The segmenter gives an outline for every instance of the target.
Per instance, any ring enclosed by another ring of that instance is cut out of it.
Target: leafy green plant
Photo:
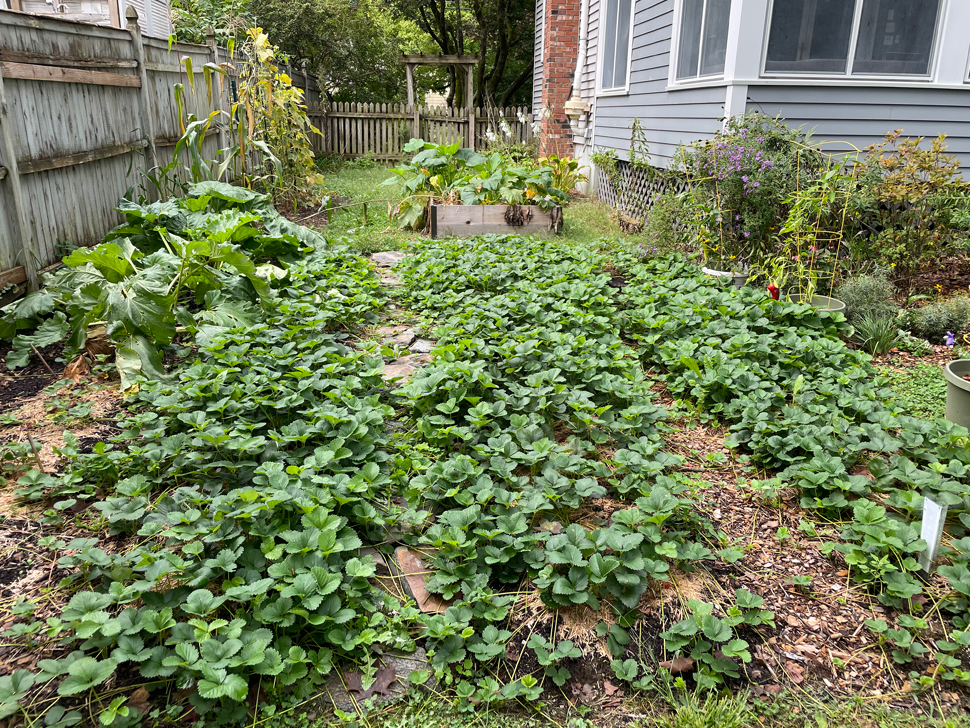
[[[871,354],[885,354],[895,348],[902,335],[900,331],[898,322],[896,318],[870,313],[854,320],[855,329],[852,339],[859,347]]]
[[[406,152],[415,154],[409,162],[391,170],[398,176],[389,180],[384,184],[400,184],[404,196],[394,213],[399,225],[415,229],[424,227],[429,205],[436,202],[471,205],[499,204],[512,205],[535,205],[546,211],[567,201],[569,195],[553,186],[553,168],[547,167],[510,166],[499,152],[487,157],[457,144],[439,145],[413,138],[405,147]]]
[[[116,352],[115,360],[126,389],[138,374],[163,378],[161,351],[172,342],[180,326],[202,343],[221,331],[252,323],[256,306],[265,305],[274,294],[271,284],[287,272],[266,262],[294,261],[314,246],[326,246],[324,238],[279,216],[266,196],[223,183],[206,182],[190,186],[187,197],[146,205],[123,201],[119,207],[128,221],[110,232],[99,247],[77,249],[64,260],[65,267],[46,279],[47,289],[28,295],[0,323],[0,337],[13,339],[13,353],[6,358],[8,368],[25,367],[33,346],[57,343],[69,334],[68,349],[74,352],[84,352],[90,327],[101,322]]]
[[[970,299],[963,297],[956,297],[944,301],[932,302],[920,308],[909,309],[906,313],[906,324],[913,334],[936,344],[944,343],[948,332],[957,335],[965,331],[970,324]]]
[[[571,157],[561,157],[554,155],[539,158],[537,167],[548,167],[551,171],[552,180],[551,186],[556,189],[569,194],[581,183],[586,181],[586,176],[583,172],[579,161]]]
[[[677,655],[689,656],[699,665],[695,677],[699,689],[706,690],[712,689],[723,682],[725,677],[739,678],[738,666],[735,659],[747,664],[752,660],[747,641],[735,637],[734,628],[743,625],[754,627],[762,625],[773,625],[773,613],[762,609],[764,598],[740,588],[736,593],[737,604],[730,607],[722,618],[714,615],[714,605],[690,599],[686,605],[690,613],[688,617],[676,623],[668,631],[661,633],[666,649]]]
[[[846,304],[846,316],[853,323],[864,318],[868,315],[874,317],[894,318],[898,315],[899,309],[892,300],[894,291],[891,280],[882,272],[850,278],[841,283],[834,293],[835,297],[842,301]]]

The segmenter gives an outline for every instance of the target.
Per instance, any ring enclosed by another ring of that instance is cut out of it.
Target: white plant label
[[[921,538],[927,543],[927,547],[920,557],[920,565],[927,574],[931,573],[937,557],[946,518],[948,506],[940,504],[927,497],[924,500]]]

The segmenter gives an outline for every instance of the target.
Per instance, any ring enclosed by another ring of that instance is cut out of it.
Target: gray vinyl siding
[[[536,0],[535,11],[534,61],[533,74],[532,108],[535,112],[540,108],[542,101],[543,73],[543,65],[544,55],[543,43],[545,16],[544,0]]]
[[[965,176],[970,177],[970,86],[965,90],[933,88],[872,88],[825,86],[749,86],[747,111],[758,111],[773,116],[781,115],[789,125],[811,131],[814,140],[833,142],[824,146],[829,151],[850,152],[855,148],[863,148],[881,140],[888,131],[903,129],[906,136],[923,136],[931,138],[945,132],[949,152],[959,157]]]
[[[594,147],[629,151],[633,118],[639,118],[649,144],[651,160],[657,166],[667,167],[678,145],[712,137],[721,128],[726,96],[725,86],[667,91],[674,15],[674,0],[636,0],[635,5],[632,58],[629,94],[621,96],[603,96],[596,99]],[[590,55],[594,62],[598,56]]]

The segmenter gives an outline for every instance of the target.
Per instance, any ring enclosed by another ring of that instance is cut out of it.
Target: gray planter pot
[[[807,303],[816,307],[822,310],[845,313],[846,311],[846,304],[840,300],[832,297],[818,295],[812,296],[810,300],[802,300],[805,298],[801,294],[793,293],[787,297],[793,303]]]
[[[945,366],[944,373],[947,382],[946,419],[953,423],[970,429],[970,383],[962,378],[966,375],[970,375],[970,360],[963,359],[952,361]]]
[[[702,272],[708,275],[730,280],[733,286],[739,289],[743,287],[749,277],[749,272],[738,272],[720,271],[706,267],[702,267]]]

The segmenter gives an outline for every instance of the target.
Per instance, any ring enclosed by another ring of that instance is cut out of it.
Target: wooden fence
[[[94,245],[123,218],[113,209],[130,188],[144,182],[143,171],[173,161],[174,147],[182,132],[174,95],[176,83],[185,87],[186,113],[203,118],[218,109],[229,109],[229,85],[214,73],[211,98],[204,82],[204,64],[227,62],[227,53],[214,45],[170,44],[165,40],[143,37],[130,7],[127,30],[12,12],[0,12],[0,288],[36,281],[38,271],[60,259],[62,244]],[[319,94],[315,81],[304,73],[287,68],[296,86],[304,88],[309,108],[319,108]],[[211,159],[228,143],[214,129],[203,144],[203,153]],[[189,85],[184,57],[191,59],[195,83]]]
[[[310,115],[313,122],[324,132],[321,152],[348,158],[354,158],[367,155],[374,159],[389,161],[401,159],[404,155],[403,148],[411,138],[419,138],[439,144],[467,143],[468,110],[431,106],[410,107],[404,104],[352,103],[336,103],[331,109]],[[524,108],[508,108],[500,110],[474,109],[476,149],[485,143],[489,132],[508,141],[527,142],[533,137],[531,112]],[[503,119],[507,132],[502,130]]]
[[[229,61],[226,51],[217,47],[213,36],[207,45],[180,44],[142,36],[133,8],[128,7],[126,30],[13,12],[0,12],[0,301],[11,298],[7,285],[17,285],[16,294],[38,281],[38,273],[61,258],[65,243],[82,246],[96,245],[109,229],[123,220],[114,208],[128,191],[145,182],[145,172],[171,162],[182,130],[174,94],[176,83],[185,88],[185,112],[203,119],[215,110],[229,110],[231,84],[220,74],[213,74],[211,94],[204,80],[204,65]],[[311,136],[315,152],[352,157],[367,155],[383,160],[401,159],[406,142],[415,135],[441,144],[467,139],[468,111],[380,104],[338,104],[326,111],[321,110],[321,95],[314,78],[285,67],[296,86],[304,90],[310,117],[325,134]],[[523,109],[504,109],[502,115],[478,109],[472,116],[478,141],[493,133],[523,142],[531,138],[531,116]],[[222,131],[213,128],[203,145],[203,156],[212,159],[230,143]],[[186,59],[190,59],[194,82],[189,83]]]

